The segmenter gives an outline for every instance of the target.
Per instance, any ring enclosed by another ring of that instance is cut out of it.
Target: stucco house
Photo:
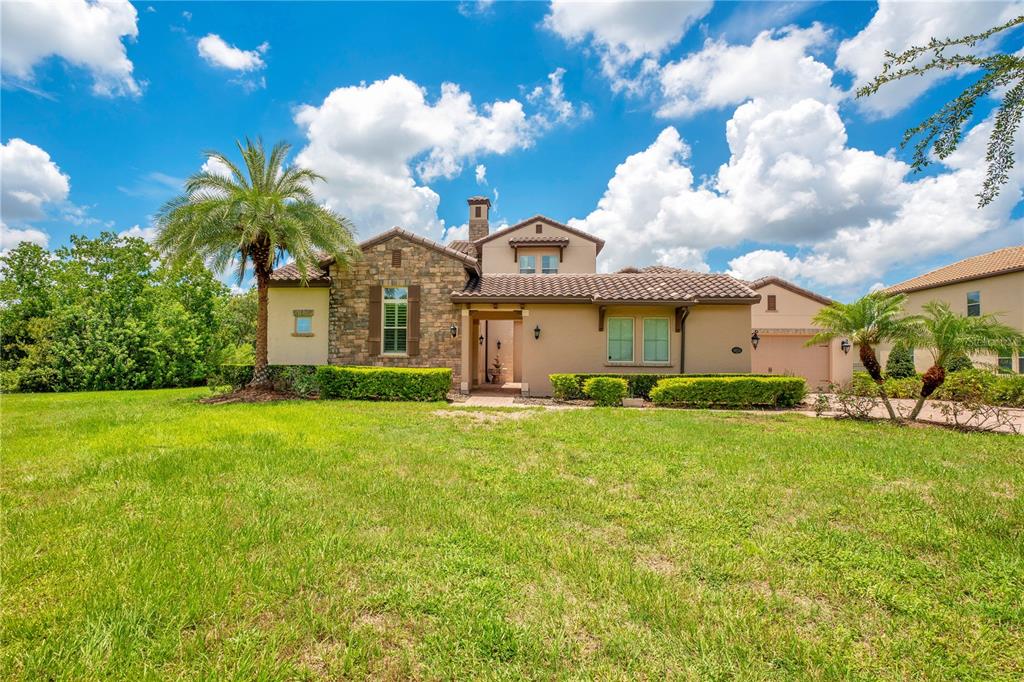
[[[1024,245],[1005,248],[968,258],[923,274],[887,288],[886,292],[907,294],[906,312],[916,314],[922,312],[924,304],[934,300],[945,301],[954,312],[964,315],[996,314],[1002,322],[1024,333]],[[1024,373],[1024,349],[1018,349],[1017,356],[979,356],[972,358],[976,363],[997,366],[1002,370]],[[915,364],[919,371],[925,371],[931,363],[931,357],[927,352],[916,351]],[[880,348],[880,356],[886,360],[890,348]]]
[[[597,274],[597,258],[605,243],[601,239],[540,215],[494,232],[489,231],[490,201],[485,197],[471,197],[469,202],[469,239],[444,245],[396,227],[360,244],[363,257],[344,269],[325,258],[303,284],[293,263],[274,271],[269,292],[269,361],[273,364],[341,364],[452,367],[454,388],[463,392],[500,387],[527,395],[550,395],[549,374],[559,372],[674,373],[751,372],[751,307],[762,299],[747,283],[726,275],[699,273],[661,266]]]
[[[807,346],[809,339],[821,330],[811,321],[822,308],[832,304],[833,300],[778,277],[768,276],[749,283],[750,288],[761,296],[761,301],[752,306],[752,326],[759,339],[757,347],[752,354],[752,371],[756,373],[802,376],[807,380],[808,387],[812,389],[831,383],[845,384],[852,378],[853,362],[849,345],[843,351],[841,339],[837,338],[829,343]]]

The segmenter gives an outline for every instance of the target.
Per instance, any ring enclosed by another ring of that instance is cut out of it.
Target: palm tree
[[[255,368],[251,386],[265,386],[268,380],[267,330],[267,307],[270,276],[277,262],[287,253],[294,258],[303,283],[311,270],[327,255],[343,265],[356,256],[351,223],[315,202],[310,186],[323,178],[311,170],[284,164],[291,146],[281,141],[266,156],[261,139],[254,142],[247,138],[244,145],[239,141],[237,145],[244,162],[244,172],[225,155],[215,151],[205,152],[209,160],[227,169],[225,174],[203,171],[188,177],[184,194],[166,203],[157,214],[158,235],[155,241],[156,248],[172,261],[200,256],[217,272],[234,266],[240,284],[251,262],[258,289],[258,303]]]
[[[847,338],[859,347],[859,354],[861,362],[878,387],[879,394],[892,420],[899,421],[885,390],[881,366],[873,349],[876,344],[911,340],[917,336],[917,318],[913,316],[903,316],[902,311],[907,296],[900,294],[892,295],[875,291],[850,304],[834,303],[818,312],[812,322],[823,330],[808,340],[807,345],[817,345],[841,337]]]
[[[1013,328],[998,321],[997,316],[990,314],[968,317],[953,312],[946,302],[932,301],[924,305],[924,314],[920,319],[919,335],[915,342],[918,346],[928,348],[933,356],[933,365],[925,372],[920,395],[910,415],[910,419],[916,419],[920,412],[926,399],[944,382],[947,367],[951,361],[957,358],[983,352],[997,352],[1024,345],[1024,336]]]

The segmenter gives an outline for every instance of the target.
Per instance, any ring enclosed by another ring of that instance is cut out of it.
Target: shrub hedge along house
[[[597,258],[605,243],[597,237],[540,215],[491,233],[488,221],[490,202],[486,197],[471,197],[469,203],[469,239],[443,245],[397,227],[361,243],[362,258],[344,269],[325,258],[303,284],[293,263],[273,272],[269,297],[269,358],[272,365],[347,365],[449,368],[454,389],[464,392],[499,387],[529,395],[552,395],[552,373],[637,374],[747,373],[752,370],[751,307],[762,299],[748,284],[726,275],[701,273],[661,266],[597,274]]]

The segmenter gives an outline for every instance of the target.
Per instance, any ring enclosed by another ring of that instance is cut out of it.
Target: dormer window
[[[532,255],[523,255],[519,257],[519,274],[536,274],[536,256]]]
[[[557,274],[558,272],[559,257],[555,255],[543,255],[541,258],[541,268],[542,274]]]

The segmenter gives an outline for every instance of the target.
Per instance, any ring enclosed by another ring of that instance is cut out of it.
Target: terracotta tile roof
[[[1002,274],[1024,270],[1024,244],[998,250],[965,259],[923,274],[892,286],[885,290],[890,293],[905,293]]]
[[[477,255],[477,249],[473,241],[465,240],[453,240],[447,244],[448,247],[474,257]]]
[[[571,233],[593,242],[598,245],[596,250],[599,255],[605,243],[602,239],[583,231],[558,222],[541,215],[536,215],[532,217],[492,233],[485,237],[475,241],[478,245],[507,235],[527,225],[538,222],[542,222]]]
[[[359,244],[360,249],[364,250],[395,237],[399,237],[408,241],[437,251],[458,260],[471,268],[475,271],[479,270],[478,261],[473,254],[444,245],[398,227],[395,227]],[[299,282],[299,273],[293,262],[279,268],[275,269],[271,275],[271,280],[278,282]],[[320,259],[320,268],[310,268],[307,281],[329,282],[328,271],[330,265],[334,262],[334,258],[325,255]]]
[[[826,305],[831,305],[835,300],[801,287],[788,281],[776,276],[767,276],[756,280],[748,282],[748,286],[755,291],[760,289],[769,284],[774,284],[793,292]]]
[[[564,237],[555,237],[540,235],[526,235],[528,236],[516,237],[509,240],[509,245],[513,247],[524,245],[536,246],[540,245],[567,246],[570,240]]]
[[[648,303],[729,302],[756,303],[761,297],[740,281],[727,275],[707,274],[615,274],[600,274],[519,275],[515,274],[487,274],[471,279],[461,291],[453,292],[452,299],[458,301],[544,301],[602,303]]]
[[[673,275],[695,275],[704,274],[696,271],[677,268],[671,266],[659,265],[653,265],[640,268],[628,267],[621,269],[619,273],[639,273],[650,274]]]

